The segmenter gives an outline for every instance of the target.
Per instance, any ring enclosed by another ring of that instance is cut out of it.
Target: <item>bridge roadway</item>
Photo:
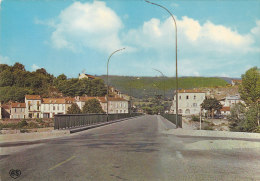
[[[55,181],[69,181],[78,180],[87,181],[91,180],[98,181],[106,181],[127,180],[131,181],[146,180],[150,181],[199,180],[260,180],[260,152],[258,148],[242,149],[218,149],[214,150],[200,149],[188,149],[187,145],[205,140],[215,140],[213,138],[183,137],[163,134],[162,131],[173,128],[172,124],[164,120],[159,116],[146,115],[141,117],[81,132],[69,137],[59,138],[48,140],[25,150],[8,155],[2,156],[0,160],[0,177],[2,181],[12,180],[8,173],[10,169],[20,169],[22,174],[15,180],[33,181],[46,180]]]

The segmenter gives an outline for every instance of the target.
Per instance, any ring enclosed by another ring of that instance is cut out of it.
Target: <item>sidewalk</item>
[[[260,133],[255,133],[237,132],[219,131],[201,130],[194,130],[176,129],[170,129],[172,130],[164,131],[162,132],[165,134],[169,134],[179,136],[185,136],[202,137],[207,137],[224,138],[242,139],[252,139],[259,140],[260,142]]]

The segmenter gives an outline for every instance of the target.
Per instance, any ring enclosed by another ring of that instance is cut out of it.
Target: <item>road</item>
[[[85,131],[66,138],[58,138],[39,143],[30,148],[14,153],[0,157],[1,179],[3,181],[12,179],[9,175],[9,169],[20,169],[22,174],[15,180],[34,181],[42,180],[59,181],[66,181],[79,180],[86,181],[90,180],[101,181],[113,181],[117,180],[142,181],[147,180],[151,181],[166,180],[172,181],[179,180],[260,180],[260,152],[259,148],[241,149],[218,149],[214,150],[200,149],[188,149],[188,145],[207,140],[214,140],[214,138],[184,137],[163,134],[164,129],[170,129],[174,127],[171,123],[167,122],[160,116],[151,116],[146,115],[141,117]]]

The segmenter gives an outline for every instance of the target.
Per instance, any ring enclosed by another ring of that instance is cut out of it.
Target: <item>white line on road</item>
[[[52,170],[61,165],[71,160],[77,156],[73,156],[64,161],[59,163],[56,165],[48,169],[48,170]]]

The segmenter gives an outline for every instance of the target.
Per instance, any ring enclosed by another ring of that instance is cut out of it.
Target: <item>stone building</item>
[[[26,118],[25,114],[26,104],[24,103],[20,103],[14,102],[16,103],[11,103],[11,113],[10,118],[13,119],[24,119]]]
[[[187,115],[196,115],[200,114],[200,106],[205,99],[206,97],[206,93],[202,91],[198,90],[179,90],[178,93],[178,114]],[[176,112],[176,96],[175,94],[173,101],[170,111],[171,113],[175,114]]]

